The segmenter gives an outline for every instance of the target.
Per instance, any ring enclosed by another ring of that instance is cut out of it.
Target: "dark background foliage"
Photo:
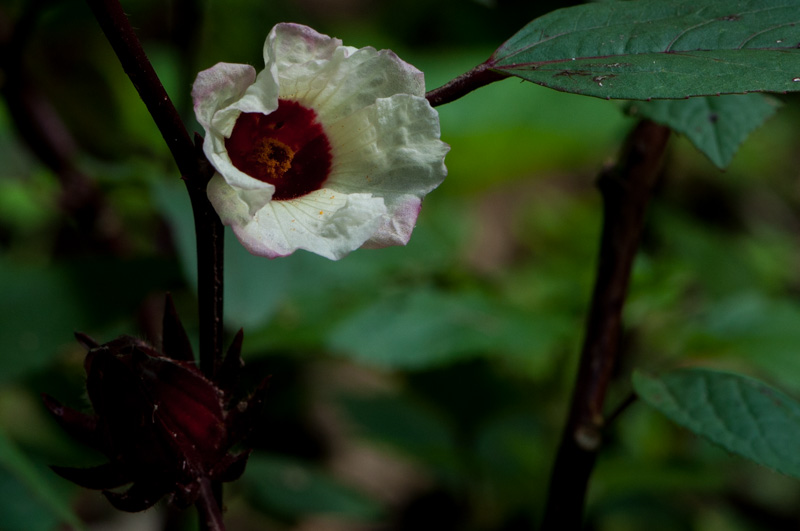
[[[245,327],[244,353],[253,380],[272,374],[267,412],[254,438],[257,448],[244,479],[225,490],[229,529],[322,530],[523,530],[538,522],[557,437],[564,418],[591,287],[601,219],[594,177],[610,161],[633,122],[620,103],[568,95],[507,79],[440,108],[443,139],[451,145],[446,182],[428,197],[408,247],[357,252],[337,263],[302,252],[274,262],[247,255],[229,232],[226,243],[226,320],[229,332]],[[173,514],[165,507],[124,518],[113,512],[98,493],[76,489],[49,472],[45,464],[95,464],[103,459],[70,442],[47,416],[38,398],[42,391],[85,409],[81,347],[72,338],[77,329],[103,342],[125,332],[155,339],[163,292],[171,291],[192,337],[196,336],[193,234],[188,198],[162,140],[83,2],[1,0],[0,9],[3,102],[0,106],[0,530],[52,530],[76,517],[91,527],[118,526],[121,518],[141,529],[190,527],[192,515]],[[699,363],[754,374],[800,397],[800,249],[799,110],[791,97],[778,113],[747,141],[726,172],[719,171],[680,136],[673,139],[638,261],[626,313],[625,355],[608,402],[612,409],[630,393],[630,371]],[[479,63],[524,23],[567,2],[374,0],[170,2],[123,2],[164,85],[194,131],[189,93],[195,73],[220,61],[262,65],[262,41],[275,22],[303,22],[350,45],[390,48],[425,72],[429,90]],[[797,482],[727,454],[677,427],[642,404],[634,404],[617,420],[591,485],[587,515],[592,530],[795,529],[800,523]],[[48,160],[44,142],[27,131],[46,116],[67,156]],[[31,22],[21,41],[11,41],[20,20]]]

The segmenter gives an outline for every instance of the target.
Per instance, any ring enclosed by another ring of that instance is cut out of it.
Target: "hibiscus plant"
[[[324,22],[329,15],[301,15],[321,2],[254,16],[236,2],[205,23],[222,45],[200,50],[200,2],[177,1],[173,7],[185,64],[147,53],[119,0],[86,0],[92,14],[148,113],[123,108],[115,118],[146,129],[154,121],[162,140],[155,152],[139,149],[127,130],[95,132],[95,149],[127,162],[124,171],[81,159],[69,122],[99,123],[107,101],[69,119],[65,104],[52,105],[24,58],[35,49],[39,21],[66,16],[59,2],[0,3],[0,83],[9,125],[62,186],[58,202],[72,232],[58,238],[53,257],[68,257],[77,290],[14,264],[18,229],[4,229],[7,216],[0,211],[0,285],[8,295],[0,343],[17,384],[0,393],[0,487],[23,484],[47,519],[0,502],[0,529],[86,528],[87,511],[67,502],[73,484],[103,493],[103,502],[123,512],[164,515],[158,528],[243,529],[633,529],[644,522],[659,529],[757,528],[765,522],[791,529],[800,519],[764,493],[729,488],[723,469],[787,490],[795,508],[800,486],[739,458],[799,479],[800,404],[796,353],[800,316],[797,235],[800,213],[796,182],[778,192],[720,186],[739,146],[783,104],[790,117],[800,88],[800,0],[615,0],[532,8],[526,25],[500,2],[472,2],[468,11],[501,13],[498,28],[521,26],[464,61],[440,60],[432,81],[420,68],[437,63],[417,48],[412,62],[385,48],[350,46],[307,25],[278,20],[284,14]],[[172,233],[166,246],[181,256],[182,274],[173,256],[139,265],[126,226],[157,223],[120,216],[133,191],[88,177],[105,171],[118,181],[144,179]],[[556,168],[520,169],[548,155],[569,169],[586,155],[596,170],[617,139],[623,146],[595,179],[601,205],[584,183],[567,176],[557,185],[514,186],[492,198],[506,175],[542,172],[561,177]],[[796,124],[792,119],[782,122],[788,147],[762,142],[754,159],[785,170],[796,181]],[[396,23],[431,32],[448,21],[454,2],[419,7],[419,18],[396,15]],[[558,140],[565,115],[589,124],[582,112],[595,116],[604,136],[581,144]],[[91,335],[76,331],[74,346],[39,338],[36,322],[82,327],[106,319]],[[257,48],[251,25],[266,34],[262,66],[229,62],[222,52]],[[4,402],[48,411],[27,431],[7,422]],[[550,115],[543,132],[492,129],[504,116],[519,122]],[[676,181],[702,200],[692,221],[689,192],[682,212],[666,191]],[[123,93],[119,68],[105,80],[79,74],[85,86]],[[121,329],[133,323],[112,309],[136,303],[143,338]],[[716,223],[751,233],[745,242],[705,230]],[[61,441],[64,447],[29,457],[38,437]],[[182,180],[188,195],[156,179],[135,175],[141,170]],[[723,511],[708,513],[698,492],[714,492]],[[702,167],[710,192],[685,184]],[[43,394],[38,406],[18,398],[23,386]],[[101,267],[86,265],[79,249],[106,257]],[[62,364],[71,377],[37,379]],[[717,295],[714,285],[737,286],[737,297]],[[130,159],[163,159],[165,144],[171,163],[136,163]],[[681,485],[693,496],[662,498]],[[470,124],[478,124],[477,141],[465,141]],[[345,527],[312,515],[340,515]],[[370,2],[333,2],[344,11]],[[580,214],[601,208],[602,223]],[[713,442],[690,454],[674,449]],[[459,197],[472,185],[480,201]],[[180,111],[163,85],[187,105]],[[93,312],[72,311],[74,299]],[[263,514],[244,524],[254,506]],[[475,27],[493,25],[474,15]],[[195,285],[182,291],[182,275]]]

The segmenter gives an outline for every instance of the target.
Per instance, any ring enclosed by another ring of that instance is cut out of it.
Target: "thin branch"
[[[604,426],[608,427],[614,424],[621,415],[632,405],[637,401],[638,397],[636,393],[631,392],[624,400],[607,415],[604,422]]]
[[[220,508],[215,499],[213,483],[207,478],[202,478],[200,482],[199,498],[195,505],[197,509],[200,524],[202,529],[209,531],[225,531],[225,527]]]
[[[641,121],[629,136],[618,166],[600,175],[598,183],[604,201],[604,219],[598,268],[576,384],[573,393],[569,416],[564,430],[551,477],[542,530],[581,529],[587,484],[602,441],[604,399],[619,353],[622,311],[629,284],[632,266],[639,244],[644,224],[646,209],[659,174],[662,159],[670,133],[668,128],[649,121]]]
[[[200,150],[196,148],[181,119],[147,57],[131,25],[117,0],[86,0],[126,72],[154,120],[172,154],[187,186],[193,209],[197,239],[198,267],[198,290],[200,333],[200,367],[206,375],[212,378],[223,352],[222,305],[223,240],[224,234],[220,221],[207,198],[205,189],[214,171]]]
[[[466,95],[474,90],[494,82],[504,79],[510,76],[491,69],[489,63],[483,63],[438,88],[431,90],[425,96],[433,107],[441,105],[451,102]]]
[[[174,158],[182,175],[186,178],[199,174],[196,154],[192,140],[144,51],[142,46],[121,6],[117,0],[86,0],[118,58],[124,70],[130,79],[155,122]]]
[[[223,355],[223,288],[224,238],[223,227],[206,194],[206,187],[214,172],[201,149],[202,139],[197,137],[197,146],[193,143],[181,119],[147,57],[131,25],[117,0],[86,0],[126,72],[154,120],[172,154],[187,187],[193,210],[197,243],[199,334],[199,355],[200,367],[204,374],[213,380]],[[196,506],[200,515],[200,527],[209,531],[224,530],[221,514],[222,492],[221,483],[207,481],[201,485],[201,497]]]
[[[184,176],[192,205],[197,239],[198,296],[200,321],[199,340],[199,358],[201,370],[213,381],[223,358],[223,308],[224,228],[206,193],[207,180],[203,180],[203,186],[197,186],[198,181]],[[212,176],[214,171],[202,151],[202,137],[196,134],[198,162],[206,168],[201,170],[204,175]]]

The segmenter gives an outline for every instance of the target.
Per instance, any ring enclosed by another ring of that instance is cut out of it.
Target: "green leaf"
[[[0,334],[0,383],[11,381],[45,366],[58,355],[61,347],[74,345],[74,330],[83,322],[86,313],[81,305],[82,295],[73,285],[65,269],[60,267],[50,267],[24,266],[2,259],[0,266]]]
[[[379,514],[380,509],[377,503],[307,464],[284,456],[270,456],[261,454],[250,457],[242,481],[249,486],[247,493],[253,505],[270,514],[276,514],[285,518],[303,517],[313,514],[326,514],[361,520],[373,519]]]
[[[683,100],[659,100],[647,102],[638,102],[630,107],[631,114],[644,117],[664,125],[684,135],[719,168],[723,169],[729,164],[741,144],[751,132],[764,123],[776,110],[778,103],[775,99],[758,94],[716,96]]]
[[[525,357],[527,366],[539,367],[548,361],[546,356],[552,344],[568,332],[569,325],[556,317],[543,315],[534,319],[494,301],[479,293],[462,292],[446,293],[425,288],[396,294],[381,299],[350,316],[332,331],[328,341],[331,349],[359,362],[386,368],[421,369],[439,366],[488,352],[510,354],[520,358]]]
[[[459,293],[449,296],[429,290],[404,293],[382,299],[349,317],[332,332],[329,345],[335,351],[361,362],[383,367],[408,369],[429,367],[476,355],[486,343],[482,327],[496,325],[481,301],[473,297],[462,297]]]
[[[602,490],[605,496],[621,496],[626,494],[650,492],[655,493],[686,492],[711,493],[724,491],[726,481],[724,476],[720,474],[719,468],[710,464],[653,460],[654,459],[632,460],[630,454],[622,457],[605,458],[596,468],[597,482],[602,485]]]
[[[796,0],[645,0],[637,1],[597,2],[554,11],[531,22],[500,47],[486,63],[492,69],[558,90],[605,98],[634,99],[657,99],[753,92],[784,92],[800,90],[800,2]]]
[[[547,476],[550,467],[548,445],[544,443],[547,438],[541,426],[541,419],[531,412],[500,413],[479,427],[474,446],[474,459],[470,466],[480,472],[481,476],[498,492],[504,505],[515,507],[528,507],[531,499],[543,499],[546,495],[546,483],[541,479]]]
[[[743,362],[791,392],[800,391],[800,357],[797,352],[800,341],[800,304],[790,298],[784,299],[767,297],[762,293],[745,291],[722,299],[710,305],[705,313],[692,320],[689,348],[697,352],[706,359],[712,356],[739,364]]]
[[[66,501],[51,485],[47,478],[8,437],[0,427],[0,468],[7,470],[12,477],[26,487],[27,492],[33,495],[33,499],[25,497],[25,502],[37,506],[38,510],[44,510],[45,514],[34,513],[37,517],[33,518],[30,513],[26,515],[25,524],[16,529],[36,529],[39,522],[43,529],[47,528],[47,522],[54,520],[68,524],[73,530],[85,529],[84,525],[72,511]],[[7,518],[13,517],[7,511],[3,511],[3,521],[10,526],[0,525],[3,529],[13,529]],[[9,486],[9,481],[0,481],[0,492]],[[22,501],[23,497],[19,496],[20,492],[13,492],[18,500]],[[8,499],[3,495],[3,500]]]
[[[452,147],[447,156],[448,173],[459,177],[448,181],[448,192],[457,193],[486,189],[507,181],[529,179],[534,175],[594,167],[617,147],[621,130],[629,129],[631,120],[618,111],[617,107],[600,100],[562,93],[524,83],[493,83],[469,94],[463,105],[445,105],[437,107],[441,124],[442,138]],[[485,49],[478,52],[444,52],[422,56],[414,64],[424,72],[427,86],[440,86],[485,59]],[[424,213],[428,213],[432,202],[425,204]]]
[[[655,378],[636,371],[633,377],[634,386],[640,397],[672,420],[732,452],[788,475],[800,478],[800,403],[781,392],[757,380],[740,375],[703,369],[680,369]]]
[[[357,426],[357,431],[366,438],[376,442],[386,444],[426,465],[441,476],[453,480],[460,480],[462,469],[458,446],[451,426],[436,410],[425,403],[400,395],[388,395],[376,396],[372,395],[366,397],[348,396],[340,398],[349,419]]]

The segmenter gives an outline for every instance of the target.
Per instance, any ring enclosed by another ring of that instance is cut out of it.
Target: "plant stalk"
[[[213,381],[223,355],[223,294],[224,236],[223,227],[206,194],[206,187],[214,172],[202,151],[200,138],[195,146],[177,111],[159,79],[118,0],[86,0],[123,67],[155,122],[177,165],[188,191],[194,215],[197,242],[199,335],[199,365],[204,374]],[[200,518],[200,529],[223,530],[221,515],[222,499],[221,483],[207,482],[202,485],[201,499],[197,509],[207,516]]]
[[[225,526],[222,517],[222,513],[220,509],[220,505],[217,503],[214,483],[207,478],[203,478],[200,483],[200,487],[199,498],[195,505],[197,510],[201,529],[209,531],[225,531]]]
[[[491,69],[490,64],[485,62],[441,86],[426,93],[426,97],[431,105],[434,107],[448,103],[460,98],[473,91],[484,86],[503,79],[510,76]]]
[[[645,120],[640,122],[629,135],[617,166],[601,173],[598,182],[604,205],[604,217],[597,272],[576,383],[573,392],[569,414],[552,471],[542,526],[543,531],[581,529],[588,482],[601,444],[605,422],[603,409],[606,392],[619,356],[623,304],[627,294],[632,268],[643,230],[646,210],[658,179],[663,157],[670,134],[669,128]]]
[[[222,226],[205,193],[206,185],[215,172],[200,150],[196,148],[179,115],[162,85],[128,19],[117,0],[86,0],[130,79],[155,122],[175,161],[187,187],[194,213],[197,238],[199,319],[200,327],[200,367],[206,375],[212,378],[223,352],[222,315],[223,233]]]

